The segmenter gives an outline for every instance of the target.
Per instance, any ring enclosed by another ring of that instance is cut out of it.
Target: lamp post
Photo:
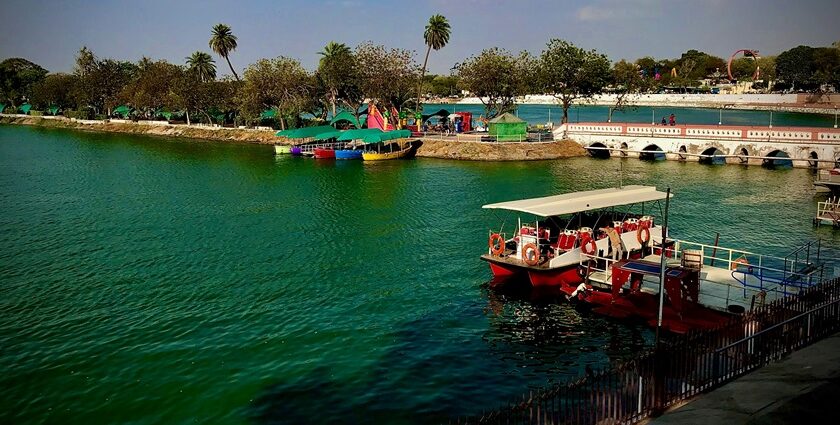
[[[718,125],[722,125],[722,107],[720,107],[719,112],[719,121]]]
[[[652,107],[652,116],[651,125],[655,125],[655,108]]]
[[[835,118],[834,127],[836,130],[838,127],[838,110],[836,105],[834,108],[834,114]]]
[[[769,128],[773,129],[772,128],[772,118],[773,112],[771,109],[770,114],[770,121]]]

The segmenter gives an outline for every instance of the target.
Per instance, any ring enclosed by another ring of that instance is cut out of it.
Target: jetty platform
[[[840,332],[789,355],[783,359],[741,377],[706,394],[702,394],[675,408],[668,410],[661,416],[641,423],[650,423],[659,425],[712,423],[727,424],[820,424],[837,423],[836,400],[840,399]]]

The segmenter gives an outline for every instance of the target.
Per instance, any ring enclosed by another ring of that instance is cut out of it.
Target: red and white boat
[[[675,332],[717,326],[733,314],[738,314],[753,308],[756,304],[791,294],[818,282],[823,273],[819,258],[819,246],[810,244],[796,249],[786,257],[767,256],[746,251],[690,242],[666,237],[663,245],[663,227],[658,223],[664,216],[661,203],[671,195],[652,186],[626,186],[622,188],[601,189],[484,205],[485,209],[503,210],[526,214],[526,222],[520,217],[510,239],[501,229],[490,234],[488,253],[480,257],[489,263],[494,279],[493,286],[516,282],[528,284],[539,292],[561,292],[571,299],[592,305],[596,312],[618,318],[640,318],[653,324],[657,321],[660,288],[664,288],[663,327]]]

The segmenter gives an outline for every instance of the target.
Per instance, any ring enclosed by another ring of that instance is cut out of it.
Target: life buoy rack
[[[590,239],[585,242],[581,248],[581,250],[584,254],[589,255],[593,255],[596,253],[597,249],[597,245],[595,240],[594,239]]]
[[[540,255],[539,251],[537,247],[534,243],[528,243],[523,246],[522,251],[522,258],[525,263],[530,266],[534,266],[538,264],[540,260]],[[534,252],[533,258],[528,256],[529,250]]]
[[[650,239],[650,233],[649,229],[643,226],[640,226],[637,230],[637,239],[640,244],[645,245]]]
[[[504,239],[501,235],[497,233],[493,233],[489,238],[489,247],[491,251],[492,255],[497,256],[501,255],[505,249],[505,243]]]

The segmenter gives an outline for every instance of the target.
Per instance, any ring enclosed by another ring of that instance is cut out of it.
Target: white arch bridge
[[[641,159],[663,159],[720,163],[780,165],[790,165],[797,167],[832,168],[840,162],[840,130],[828,128],[800,127],[771,127],[696,125],[680,125],[674,126],[631,123],[576,123],[562,125],[554,130],[555,139],[566,137],[579,143],[588,150],[591,155],[601,157],[618,156],[637,157]]]

